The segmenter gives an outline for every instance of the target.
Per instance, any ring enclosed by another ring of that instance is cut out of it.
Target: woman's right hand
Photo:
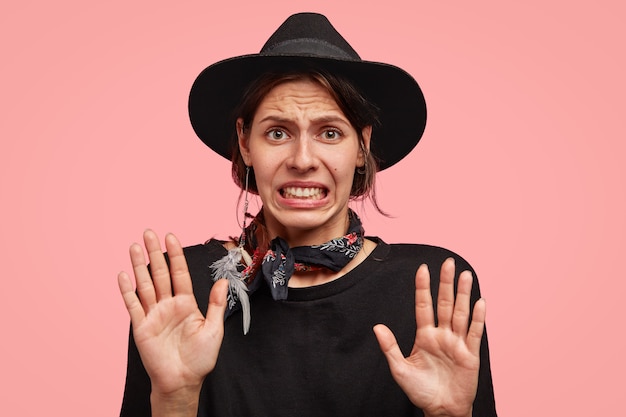
[[[118,284],[131,319],[134,339],[143,363],[151,381],[152,390],[151,397],[153,416],[162,413],[169,415],[195,415],[201,386],[207,374],[214,369],[225,330],[223,326],[228,284],[225,280],[218,280],[214,285],[209,298],[209,307],[205,318],[198,308],[194,295],[190,275],[181,245],[173,234],[168,234],[165,239],[170,265],[168,269],[157,235],[148,229],[143,236],[150,263],[149,273],[142,246],[134,243],[129,250],[137,287],[136,294],[129,274],[122,272],[118,275]]]

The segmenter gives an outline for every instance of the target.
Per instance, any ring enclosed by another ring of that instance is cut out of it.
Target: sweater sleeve
[[[481,341],[479,377],[476,397],[473,404],[473,417],[497,417],[495,405],[495,401],[491,370],[488,340],[487,334],[487,330],[485,327]],[[457,268],[455,281],[455,289],[458,282],[458,278],[461,272],[465,270],[470,270],[474,278],[471,296],[471,305],[473,306],[481,297],[481,293],[478,278],[476,273],[472,266],[464,259],[460,256],[450,251],[451,256],[454,256]],[[436,302],[436,297],[433,301]]]
[[[473,406],[473,417],[497,417],[495,405],[495,401],[491,370],[488,340],[486,326],[481,341],[479,378],[476,397]],[[469,263],[459,256],[455,254],[457,258],[457,282],[459,274],[464,270],[469,269],[475,278],[472,286],[471,301],[472,307],[481,297],[481,293],[478,279],[476,273]]]
[[[120,415],[122,417],[151,417],[150,395],[151,391],[151,385],[149,377],[143,365],[133,338],[131,325],[128,347],[126,380]]]
[[[485,328],[481,344],[481,364],[479,372],[479,377],[477,393],[473,406],[473,416],[480,417],[490,416],[495,417],[497,416],[495,405],[495,400],[492,380],[487,333]]]

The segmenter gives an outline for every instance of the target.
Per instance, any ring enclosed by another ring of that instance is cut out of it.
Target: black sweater
[[[454,256],[458,273],[466,269],[473,270],[461,257],[445,249],[424,245],[395,244],[389,245],[376,238],[369,238],[378,242],[377,248],[362,263],[342,277],[327,284],[306,288],[290,288],[287,301],[274,301],[265,285],[251,296],[251,327],[248,335],[243,336],[241,311],[226,319],[224,339],[215,370],[206,377],[201,394],[198,416],[206,417],[247,416],[423,416],[421,410],[415,408],[392,378],[385,358],[381,352],[372,329],[375,324],[384,323],[393,331],[404,354],[410,353],[415,335],[414,280],[417,267],[424,262],[429,266],[433,296],[436,301],[440,267],[447,257]],[[184,248],[199,309],[206,315],[209,292],[212,285],[210,265],[227,253],[220,241],[212,240],[205,244]],[[150,416],[150,382],[130,334],[127,377],[121,416]],[[496,416],[486,331],[481,346],[481,368],[473,415],[483,417]],[[481,297],[476,279],[472,291],[472,304]]]

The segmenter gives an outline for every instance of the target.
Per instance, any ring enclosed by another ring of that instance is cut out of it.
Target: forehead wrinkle
[[[304,123],[312,125],[318,125],[332,123],[340,123],[348,126],[352,126],[339,107],[335,105],[328,109],[325,105],[317,106],[298,106],[284,105],[277,103],[272,103],[275,105],[261,105],[256,115],[262,117],[255,123],[264,123],[268,122],[285,124],[294,123]]]
[[[261,102],[257,111],[262,118],[259,123],[267,121],[281,122],[285,123],[306,120],[314,124],[334,122],[341,122],[350,124],[333,97],[322,87],[310,82],[285,83],[272,89]]]

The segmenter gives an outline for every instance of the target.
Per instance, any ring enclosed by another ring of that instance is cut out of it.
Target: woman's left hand
[[[480,345],[484,329],[485,315],[485,303],[483,299],[478,300],[474,306],[471,325],[469,319],[472,276],[470,271],[461,272],[459,279],[456,300],[454,294],[454,284],[455,266],[453,258],[449,258],[442,264],[437,305],[437,326],[435,322],[428,267],[424,264],[419,267],[416,276],[415,310],[417,326],[415,341],[410,355],[405,359],[392,332],[386,326],[379,324],[373,328],[380,346],[388,361],[392,375],[414,405],[422,409],[426,416],[471,416],[473,402],[476,395],[480,362]]]

